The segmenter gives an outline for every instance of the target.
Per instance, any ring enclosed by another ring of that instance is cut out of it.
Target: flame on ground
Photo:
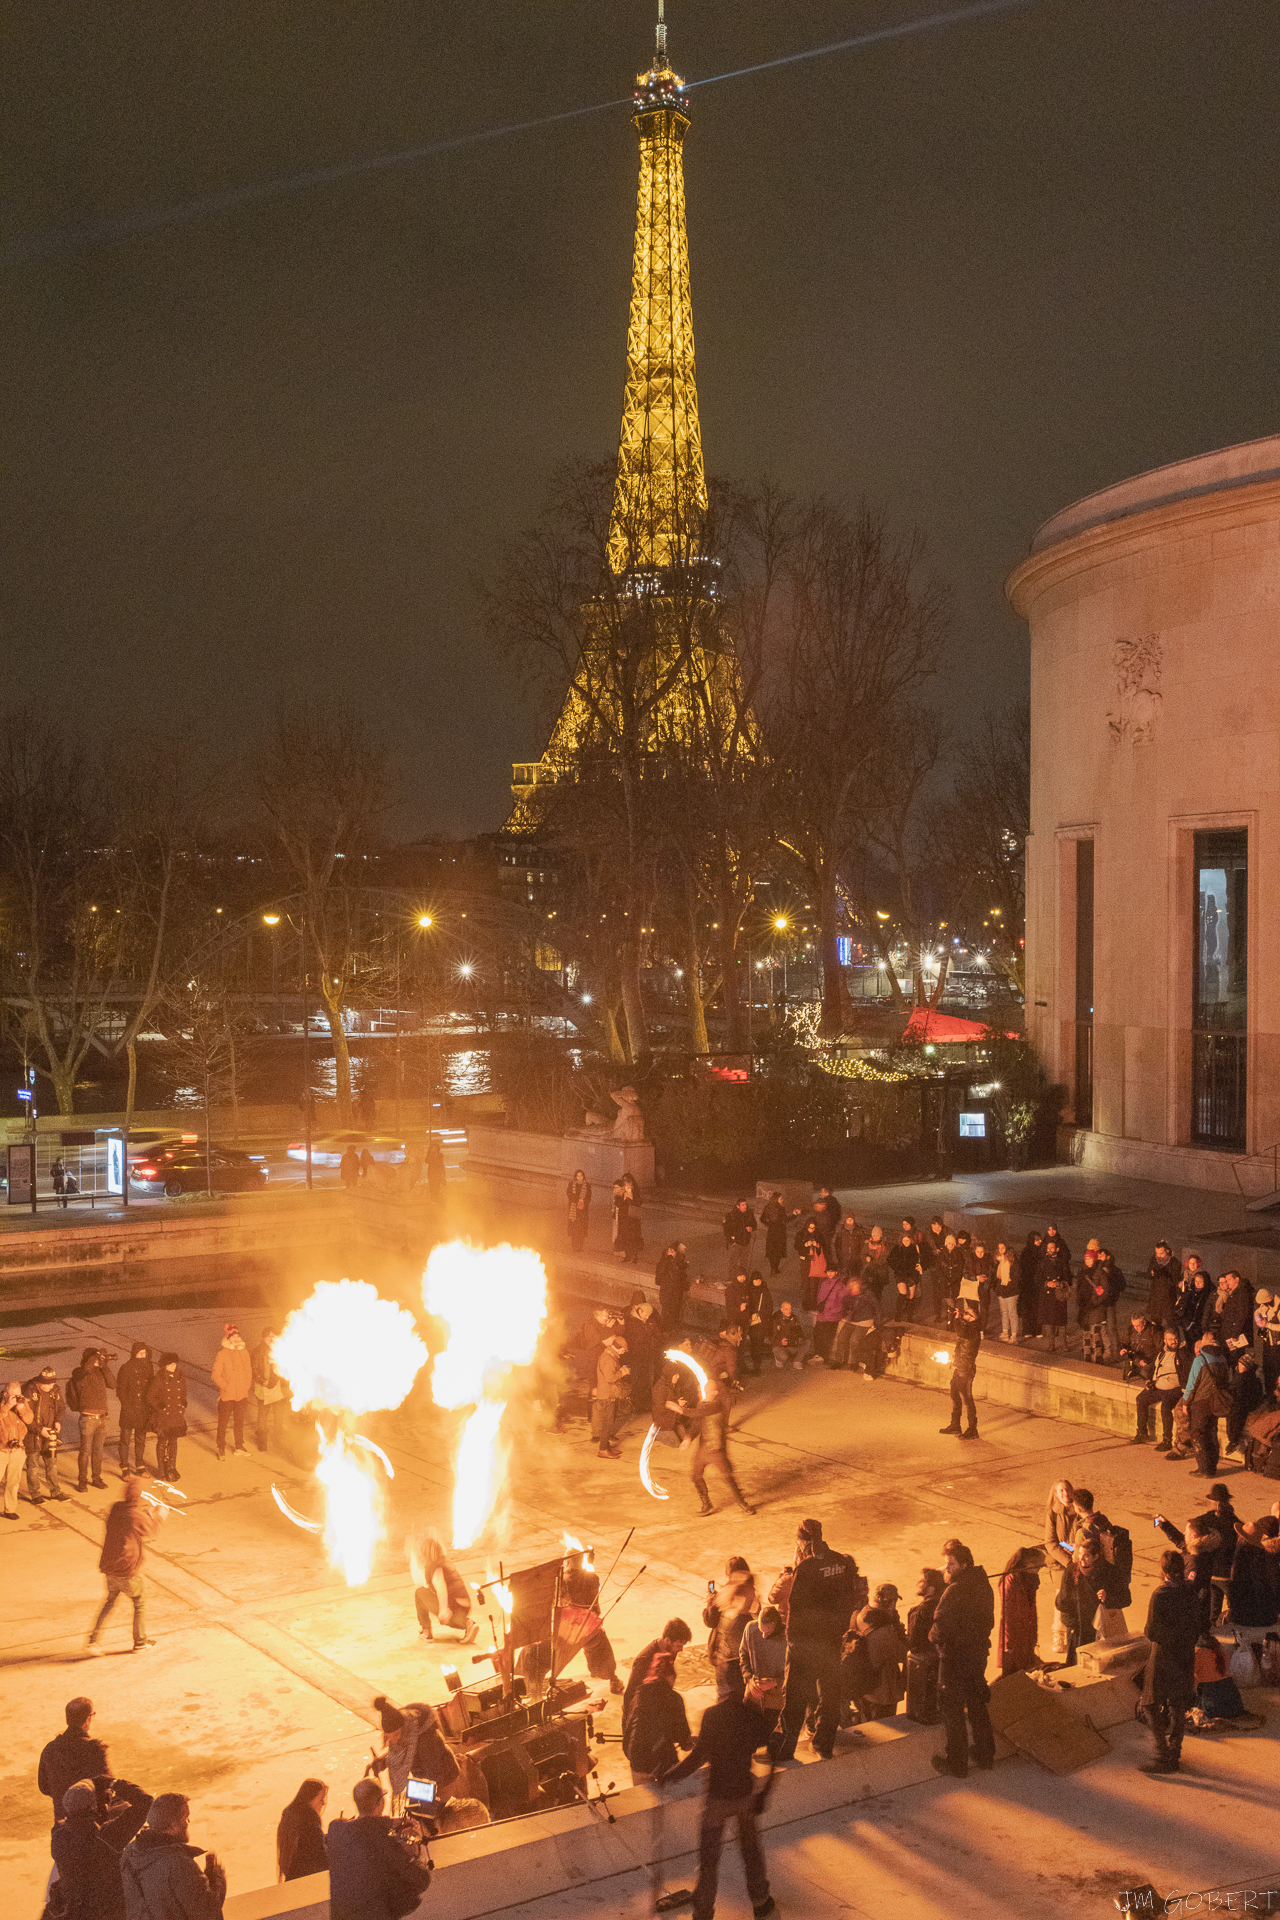
[[[326,1491],[326,1511],[322,1530],[331,1562],[354,1587],[368,1581],[382,1532],[382,1492],[369,1454],[378,1457],[390,1478],[395,1472],[381,1447],[350,1430],[357,1415],[400,1406],[428,1355],[409,1312],[383,1299],[369,1283],[345,1280],[318,1284],[307,1301],[289,1316],[274,1346],[274,1364],[289,1384],[293,1409],[318,1405],[343,1415],[332,1441],[318,1422],[319,1454],[315,1475]],[[273,1488],[280,1510],[302,1527],[313,1526],[294,1512]]]
[[[431,1392],[437,1406],[452,1410],[472,1408],[460,1437],[455,1464],[452,1544],[456,1550],[472,1545],[484,1528],[505,1476],[506,1454],[500,1431],[512,1369],[532,1361],[546,1315],[546,1273],[538,1253],[505,1245],[484,1250],[456,1242],[436,1247],[430,1255],[422,1286],[426,1311],[446,1322],[450,1336],[445,1350],[434,1357]]]

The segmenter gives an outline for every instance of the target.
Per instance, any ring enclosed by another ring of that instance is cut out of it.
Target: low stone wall
[[[466,1163],[467,1171],[490,1177],[504,1174],[566,1182],[581,1167],[593,1187],[593,1207],[608,1209],[613,1181],[625,1173],[633,1174],[643,1196],[652,1191],[655,1177],[654,1148],[650,1142],[622,1142],[603,1129],[598,1136],[588,1133],[568,1137],[473,1125],[469,1130]]]
[[[975,1402],[985,1402],[1075,1424],[1083,1424],[1118,1433],[1131,1434],[1135,1423],[1134,1405],[1138,1384],[1123,1384],[1119,1370],[1057,1355],[1044,1357],[989,1337],[982,1340],[973,1392]],[[889,1354],[885,1377],[909,1381],[944,1392],[949,1388],[953,1343],[946,1331],[913,1327],[885,1328],[886,1338],[901,1335],[896,1354]],[[945,1362],[934,1357],[940,1352],[949,1356]]]
[[[472,1920],[537,1899],[581,1889],[638,1869],[696,1855],[704,1784],[696,1777],[664,1791],[637,1786],[610,1798],[611,1826],[603,1813],[578,1805],[448,1837],[432,1844],[437,1871],[418,1911],[434,1920]],[[935,1781],[930,1757],[944,1749],[943,1728],[923,1728],[901,1716],[843,1735],[834,1760],[786,1769],[778,1774],[760,1826],[769,1831],[859,1805],[875,1797]],[[223,1920],[328,1920],[327,1874],[228,1898]],[[1132,1720],[1135,1692],[1128,1677],[1078,1685],[1054,1698],[1101,1730]],[[998,1736],[998,1757],[1013,1752]],[[993,1701],[1002,1683],[993,1683]]]

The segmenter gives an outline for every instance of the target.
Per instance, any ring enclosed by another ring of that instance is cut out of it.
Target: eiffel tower
[[[631,630],[624,647],[635,650],[641,629],[648,654],[643,752],[658,754],[663,740],[688,731],[687,714],[695,696],[704,711],[718,707],[724,676],[734,670],[715,612],[715,566],[698,548],[708,503],[698,410],[683,167],[683,141],[691,121],[683,82],[668,63],[663,0],[659,0],[655,56],[649,69],[637,76],[632,121],[639,139],[640,163],[622,424],[606,555],[609,579],[598,601],[585,609],[582,662],[542,760],[513,765],[515,808],[507,829],[529,832],[541,818],[538,791],[558,779],[582,744],[607,732],[611,703],[605,658],[629,618]]]

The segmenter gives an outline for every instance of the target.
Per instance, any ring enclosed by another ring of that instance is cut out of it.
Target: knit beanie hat
[[[373,1707],[380,1713],[381,1728],[384,1735],[401,1730],[406,1724],[404,1715],[391,1704],[386,1696],[379,1695],[373,1701]]]

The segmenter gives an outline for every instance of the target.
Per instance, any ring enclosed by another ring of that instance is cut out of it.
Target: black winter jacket
[[[949,1676],[982,1671],[987,1660],[994,1623],[994,1596],[991,1582],[982,1567],[974,1566],[962,1570],[947,1582],[936,1608],[932,1633],[940,1658],[940,1683],[946,1685]]]

